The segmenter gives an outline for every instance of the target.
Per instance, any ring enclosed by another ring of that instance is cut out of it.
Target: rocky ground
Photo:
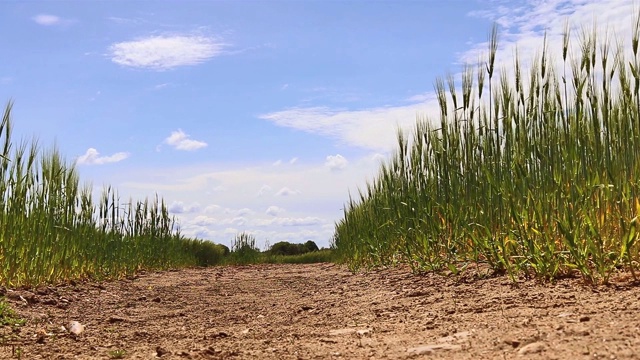
[[[219,267],[142,274],[133,279],[100,283],[87,283],[27,290],[3,290],[9,302],[27,322],[16,330],[6,326],[0,328],[0,359],[371,359],[425,358],[434,359],[605,359],[640,359],[640,289],[626,281],[607,286],[586,286],[578,279],[562,279],[553,284],[540,284],[530,280],[514,282],[503,276],[480,278],[471,271],[464,276],[412,275],[406,269],[384,270],[354,275],[343,267],[331,264],[306,265],[261,265],[241,267]]]

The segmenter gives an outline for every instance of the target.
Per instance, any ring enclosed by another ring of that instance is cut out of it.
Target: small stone
[[[219,338],[224,338],[229,337],[229,335],[228,333],[223,331],[220,331],[210,336],[210,338],[214,339]]]
[[[84,325],[77,321],[71,321],[68,325],[68,331],[76,336],[81,334],[85,329]]]
[[[580,322],[585,322],[590,321],[590,317],[588,316],[581,316],[579,319]]]
[[[545,351],[547,347],[545,343],[541,342],[535,342],[524,346],[518,351],[518,355],[523,356],[521,355],[536,354]]]

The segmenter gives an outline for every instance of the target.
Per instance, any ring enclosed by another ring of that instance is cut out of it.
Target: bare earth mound
[[[640,358],[640,288],[630,286],[586,287],[577,279],[560,280],[556,284],[540,285],[532,281],[522,281],[514,285],[506,276],[478,280],[467,277],[445,277],[431,274],[415,276],[404,270],[384,270],[354,275],[341,266],[329,264],[308,265],[266,265],[197,269],[143,274],[131,280],[39,289],[35,291],[6,291],[7,298],[27,323],[12,334],[10,327],[0,328],[0,358],[5,359],[227,359],[321,359],[410,358],[501,359],[505,358],[542,359],[635,359]],[[77,336],[65,330],[71,320],[84,324],[84,331]]]

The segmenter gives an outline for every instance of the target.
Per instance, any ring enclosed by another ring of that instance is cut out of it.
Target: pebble
[[[85,329],[84,325],[77,321],[71,321],[68,325],[68,331],[75,335],[80,335]]]

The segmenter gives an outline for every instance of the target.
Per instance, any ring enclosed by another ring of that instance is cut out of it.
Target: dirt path
[[[12,305],[29,322],[13,335],[9,327],[2,328],[0,354],[3,359],[71,359],[317,359],[414,358],[497,359],[509,358],[568,359],[640,359],[640,287],[583,287],[578,280],[562,280],[554,285],[540,286],[531,281],[523,281],[514,286],[506,276],[474,281],[468,278],[448,278],[436,275],[415,276],[399,270],[386,270],[354,275],[336,264],[266,265],[199,269],[143,274],[132,280],[23,291],[5,291]],[[77,337],[63,329],[71,320],[85,324],[84,331]]]

